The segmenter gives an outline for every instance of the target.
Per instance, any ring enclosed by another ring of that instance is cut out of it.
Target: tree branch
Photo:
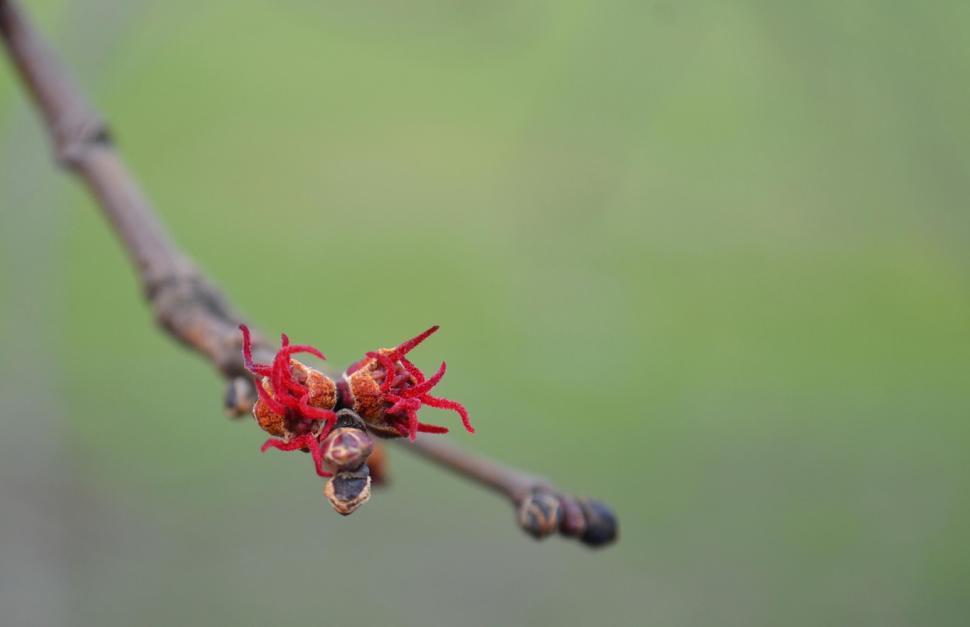
[[[218,368],[228,381],[226,407],[237,414],[250,410],[256,395],[241,355],[241,339],[237,328],[242,320],[225,298],[172,241],[137,182],[113,147],[107,125],[79,90],[48,45],[30,23],[16,0],[0,0],[0,36],[26,89],[40,113],[51,140],[54,153],[60,165],[77,175],[91,191],[124,247],[135,270],[158,323],[174,338],[203,355]],[[553,488],[545,481],[478,456],[472,456],[449,444],[427,438],[402,445],[444,468],[497,491],[512,501],[518,509],[518,523],[531,535],[540,538],[558,531],[594,547],[608,544],[616,539],[617,522],[608,508],[597,501],[576,499]],[[271,360],[272,350],[257,333],[253,337],[257,359]]]

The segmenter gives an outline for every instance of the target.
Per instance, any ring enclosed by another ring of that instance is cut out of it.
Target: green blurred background
[[[441,392],[466,403],[480,432],[447,437],[612,503],[621,517],[621,541],[601,553],[555,539],[538,544],[521,535],[505,502],[392,449],[393,486],[347,520],[330,512],[308,462],[292,455],[259,454],[260,431],[223,418],[217,373],[155,330],[123,254],[83,189],[52,167],[43,136],[6,63],[0,65],[0,593],[4,625],[932,625],[965,624],[970,610],[970,214],[970,5],[964,2],[528,1],[413,0],[408,2],[25,0],[30,11],[112,122],[122,148],[174,235],[259,327],[318,345],[339,365],[437,323],[444,329],[415,355],[420,365],[450,364]]]

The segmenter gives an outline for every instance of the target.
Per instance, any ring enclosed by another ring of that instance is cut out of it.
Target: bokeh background
[[[0,66],[0,618],[3,625],[884,625],[958,625],[970,614],[970,214],[970,4],[934,3],[594,0],[349,2],[301,0],[214,2],[122,0],[26,0],[30,10],[112,123],[124,151],[174,235],[260,328],[319,345],[338,364],[438,323],[444,329],[415,355],[422,366],[450,363],[442,392],[467,403],[480,433],[449,435],[462,445],[545,474],[566,488],[605,499],[621,514],[621,542],[599,553],[556,538],[537,545],[520,533],[505,502],[392,449],[393,486],[347,520],[329,511],[308,461],[289,454],[259,454],[260,431],[221,415],[221,383],[210,367],[156,331],[123,254],[82,188],[53,169],[42,134],[6,63]]]

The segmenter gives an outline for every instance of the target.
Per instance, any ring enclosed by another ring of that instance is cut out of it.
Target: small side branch
[[[256,395],[241,358],[241,338],[237,329],[242,319],[216,287],[172,241],[138,183],[113,146],[107,125],[79,90],[53,52],[27,18],[17,0],[0,0],[0,37],[26,89],[40,113],[59,164],[78,176],[91,191],[129,256],[159,325],[172,337],[206,357],[229,381],[226,405],[240,414],[251,407]],[[502,493],[517,507],[520,526],[536,538],[559,532],[593,546],[601,546],[616,540],[617,521],[608,508],[598,501],[577,499],[553,488],[547,482],[481,457],[472,456],[446,443],[424,439],[403,446],[444,468]],[[269,358],[273,353],[260,335],[254,334],[253,343],[258,359]]]

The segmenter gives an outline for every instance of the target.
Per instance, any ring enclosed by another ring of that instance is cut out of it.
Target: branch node
[[[231,378],[227,384],[224,399],[224,408],[228,415],[235,418],[238,418],[250,413],[256,401],[256,393],[249,378],[241,376],[236,376]]]
[[[79,167],[90,152],[97,147],[105,147],[113,145],[112,137],[108,128],[99,117],[91,115],[86,109],[76,112],[70,112],[63,114],[61,118],[52,122],[53,130],[52,138],[55,157],[59,165],[67,169],[75,169]]]

